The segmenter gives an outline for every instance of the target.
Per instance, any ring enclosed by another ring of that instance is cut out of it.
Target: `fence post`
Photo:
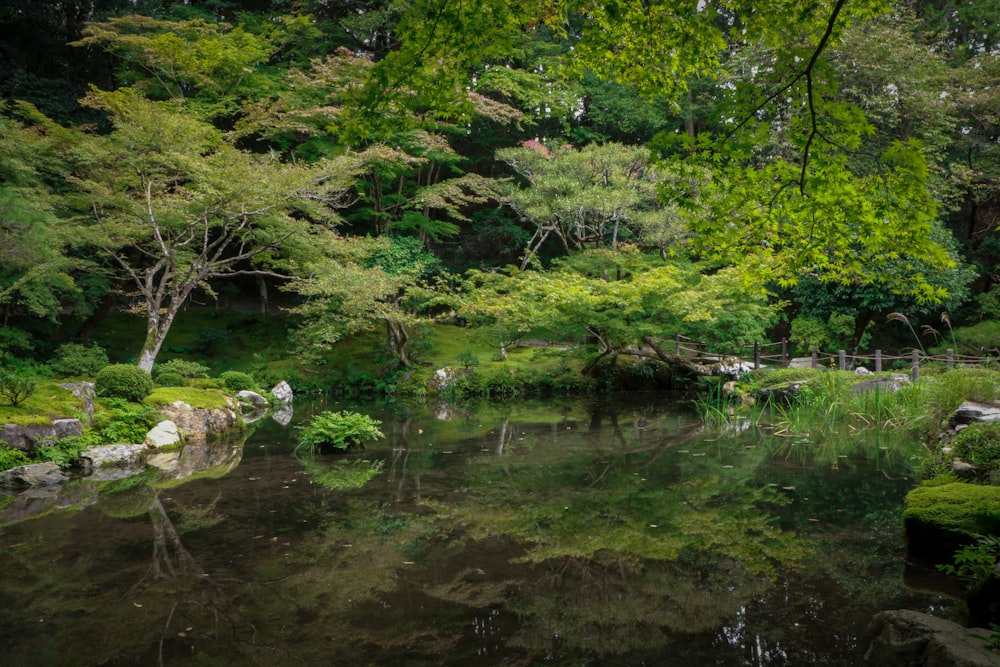
[[[680,333],[675,333],[674,339],[675,343],[675,355],[679,358],[681,353],[680,340]]]
[[[840,371],[846,370],[846,350],[838,350],[838,367]]]
[[[761,368],[761,363],[760,346],[759,342],[754,342],[754,370]]]
[[[947,349],[946,353],[947,363],[947,369],[954,369],[954,351],[951,349]]]
[[[911,371],[911,376],[913,381],[919,380],[919,374],[920,354],[919,350],[914,349],[912,352]]]
[[[813,346],[811,352],[811,368],[818,368],[818,351],[816,346]]]
[[[874,360],[875,368],[875,372],[882,372],[882,365],[881,350],[877,349],[875,352],[875,362]]]
[[[783,337],[781,341],[782,367],[788,367],[788,339]]]

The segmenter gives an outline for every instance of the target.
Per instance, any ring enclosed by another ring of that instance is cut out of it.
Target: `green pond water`
[[[75,481],[57,492],[5,500],[0,513],[0,664],[15,665],[849,665],[857,664],[862,634],[872,614],[885,609],[908,608],[948,616],[954,602],[904,585],[905,552],[899,516],[920,445],[877,432],[787,438],[750,428],[706,431],[680,401],[651,395],[608,400],[518,403],[467,408],[298,403],[291,427],[264,418],[244,442],[195,446],[156,461],[162,468],[126,482]],[[324,409],[356,409],[382,420],[386,437],[360,453],[296,458],[294,425]]]

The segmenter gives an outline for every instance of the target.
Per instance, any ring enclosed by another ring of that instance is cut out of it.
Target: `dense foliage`
[[[350,411],[326,411],[310,419],[309,423],[301,430],[299,448],[308,452],[315,452],[331,448],[341,450],[351,448],[363,447],[366,442],[382,438],[384,434],[378,428],[381,422],[366,415]]]
[[[612,364],[624,351],[653,350],[675,334],[709,338],[724,348],[792,332],[802,343],[857,347],[878,337],[889,348],[898,331],[884,325],[887,314],[902,313],[916,325],[937,324],[944,310],[955,327],[994,315],[998,239],[992,223],[1000,206],[996,32],[982,27],[1000,23],[994,2],[950,10],[936,2],[698,2],[679,12],[676,3],[657,1],[637,5],[487,0],[472,7],[434,0],[337,6],[328,3],[122,2],[107,0],[56,12],[21,1],[0,16],[4,44],[0,99],[0,355],[46,359],[66,336],[87,340],[116,306],[142,315],[147,335],[131,343],[138,366],[151,371],[179,313],[189,304],[238,297],[268,309],[276,298],[292,309],[299,332],[294,350],[316,359],[346,337],[384,327],[391,366],[412,366],[413,330],[428,318],[488,327],[500,349],[531,332],[562,341],[591,340],[583,368]],[[57,372],[94,372],[62,353]]]
[[[135,366],[126,364],[114,364],[107,366],[97,373],[95,380],[95,391],[99,397],[117,398],[132,402],[138,402],[150,394],[153,388],[153,380],[148,372]]]

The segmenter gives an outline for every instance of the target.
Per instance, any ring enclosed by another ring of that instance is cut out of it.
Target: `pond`
[[[790,438],[742,427],[706,430],[681,402],[645,395],[621,398],[469,407],[298,403],[292,427],[264,419],[243,442],[191,448],[164,468],[127,481],[76,481],[54,499],[7,502],[0,531],[0,631],[4,665],[747,665],[856,664],[861,635],[873,612],[901,607],[946,615],[951,601],[905,587],[900,512],[920,446],[879,432]],[[323,409],[355,409],[382,420],[386,438],[355,454],[296,458],[294,424]]]

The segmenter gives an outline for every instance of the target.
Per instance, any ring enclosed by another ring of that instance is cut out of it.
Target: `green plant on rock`
[[[164,373],[160,373],[156,378],[155,383],[156,387],[182,387],[187,385],[187,379],[183,376],[175,372],[168,372]]]
[[[10,447],[5,444],[0,443],[0,470],[6,470],[30,463],[29,459],[25,453],[19,450]]]
[[[152,378],[148,372],[133,365],[125,364],[112,364],[101,370],[95,378],[95,389],[98,397],[119,398],[132,402],[139,402],[153,391]]]
[[[977,466],[981,471],[985,472],[1000,468],[1000,423],[974,423],[957,434],[952,444],[953,452],[955,456],[962,460]]]
[[[93,377],[103,368],[109,364],[108,355],[102,347],[95,345],[90,347],[77,343],[65,343],[58,348],[53,359],[49,364],[52,369],[57,375],[65,377],[80,376]]]
[[[22,374],[0,371],[0,395],[6,400],[8,405],[15,407],[32,396],[37,392],[39,387],[38,382],[35,378]]]
[[[157,377],[167,373],[175,373],[185,378],[205,378],[209,377],[209,368],[206,366],[197,362],[188,361],[180,359],[172,359],[156,366],[156,372]]]
[[[382,423],[366,415],[350,411],[342,411],[336,412],[326,411],[314,417],[302,430],[297,451],[302,450],[314,452],[329,448],[342,450],[354,447],[363,447],[365,442],[385,437],[379,427]]]
[[[68,467],[80,454],[87,445],[86,441],[80,437],[67,437],[43,446],[37,447],[35,457],[38,461],[50,461],[62,468]]]
[[[110,399],[106,410],[96,413],[90,427],[79,440],[82,447],[103,444],[134,444],[143,442],[147,433],[161,418],[156,408],[146,405],[138,405],[120,400]]]
[[[259,388],[255,380],[249,374],[237,371],[227,371],[220,374],[219,378],[224,384],[227,389],[232,392],[246,391],[258,391]]]

